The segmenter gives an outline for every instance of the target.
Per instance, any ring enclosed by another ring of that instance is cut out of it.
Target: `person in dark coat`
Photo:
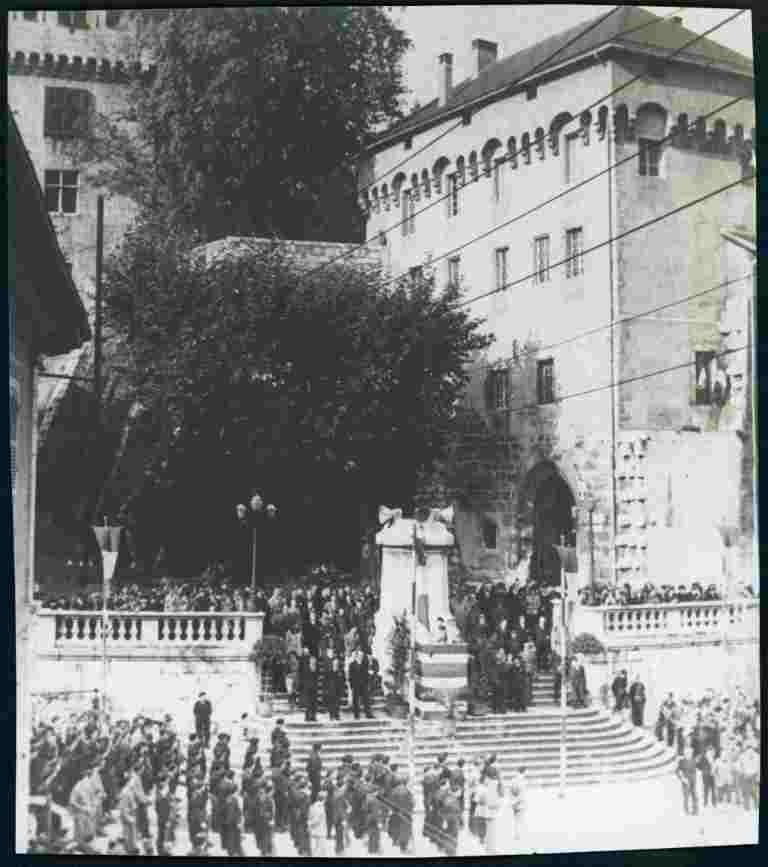
[[[679,758],[675,772],[682,785],[683,805],[685,814],[698,815],[697,774],[697,768],[696,761],[693,756],[693,749],[689,746],[685,746],[683,755]]]
[[[259,786],[256,801],[256,812],[254,826],[256,842],[262,856],[269,857],[273,855],[273,825],[275,817],[275,811],[272,788],[268,782],[264,782]]]
[[[495,713],[503,713],[505,710],[505,700],[507,692],[506,686],[507,678],[506,659],[503,647],[499,647],[490,670],[490,683],[492,694],[492,711]]]
[[[715,752],[713,747],[708,747],[703,751],[702,755],[698,758],[697,767],[701,774],[702,784],[703,806],[707,807],[711,799],[712,807],[717,806],[717,797],[715,785],[714,766]]]
[[[641,680],[640,675],[636,674],[628,692],[628,698],[633,725],[641,728],[644,724],[644,712],[647,699],[645,687]]]
[[[628,692],[628,680],[626,670],[621,670],[619,674],[614,678],[611,689],[614,699],[614,712],[619,713],[626,707]]]
[[[519,712],[524,712],[527,707],[526,699],[527,695],[527,676],[522,664],[520,657],[516,656],[513,660],[508,676],[509,682],[509,691],[512,710]]]
[[[534,633],[534,641],[536,652],[536,662],[538,671],[548,671],[550,666],[550,633],[546,626],[546,617],[540,617]]]
[[[308,667],[302,679],[302,692],[305,711],[305,722],[315,722],[316,720],[318,697],[318,677],[317,660],[315,656],[310,656],[308,662]]]
[[[306,770],[311,789],[310,794],[311,803],[317,800],[321,788],[322,780],[322,768],[321,745],[315,742],[306,762]]]
[[[208,792],[201,777],[195,776],[188,782],[187,809],[187,824],[190,841],[194,844],[202,837],[207,836],[207,814]]]
[[[230,857],[245,857],[242,848],[241,829],[242,813],[236,793],[236,787],[232,778],[228,777],[222,787],[222,798],[220,820],[220,831],[222,847]]]
[[[156,823],[157,831],[156,849],[157,855],[170,855],[170,846],[173,842],[171,822],[172,816],[172,798],[166,776],[161,776],[158,780],[155,798]]]
[[[574,700],[575,707],[583,708],[587,706],[587,700],[588,694],[585,668],[580,658],[575,661],[572,676],[572,680]]]
[[[330,796],[331,804],[331,813],[334,837],[335,839],[335,852],[338,856],[344,854],[346,841],[346,824],[349,812],[349,804],[347,798],[346,788],[343,777],[339,775],[336,780],[336,784]]]
[[[341,703],[344,697],[345,683],[344,673],[338,657],[334,656],[332,660],[330,669],[327,673],[325,685],[325,700],[327,709],[331,720],[339,720]]]
[[[395,785],[388,796],[388,801],[391,811],[389,823],[389,832],[392,842],[403,853],[407,852],[412,838],[412,832],[414,805],[413,796],[407,784],[407,778],[403,775],[397,775],[395,779]]]
[[[349,681],[352,694],[353,711],[355,719],[359,719],[361,702],[362,703],[366,718],[372,719],[373,715],[371,711],[369,691],[369,676],[368,665],[362,651],[358,648],[349,667]]]
[[[196,733],[204,748],[208,750],[210,743],[210,736],[212,709],[212,705],[205,692],[200,692],[198,700],[194,704],[193,711]]]

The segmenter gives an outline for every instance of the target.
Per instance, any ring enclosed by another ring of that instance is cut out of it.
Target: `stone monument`
[[[385,676],[390,664],[389,638],[395,618],[405,616],[412,626],[416,652],[416,689],[417,703],[426,717],[428,710],[438,712],[437,699],[425,697],[434,694],[447,695],[467,685],[467,646],[459,642],[455,621],[449,605],[448,554],[454,543],[454,537],[447,525],[452,522],[452,510],[422,509],[412,518],[404,518],[401,509],[380,509],[380,523],[384,525],[375,538],[382,551],[380,605],[375,620],[375,634],[372,648]]]

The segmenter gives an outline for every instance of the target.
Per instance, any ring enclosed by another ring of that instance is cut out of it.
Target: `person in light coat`
[[[513,777],[509,785],[510,802],[514,817],[514,839],[519,840],[525,830],[526,808],[526,788],[525,767],[519,767]]]
[[[77,782],[70,793],[69,802],[69,809],[73,822],[73,835],[78,851],[87,854],[95,852],[90,844],[96,833],[95,805],[93,795],[93,786],[90,773]]]
[[[496,766],[491,766],[486,770],[485,779],[478,785],[476,794],[477,800],[476,816],[484,826],[484,840],[485,850],[488,855],[500,854],[500,837],[499,818],[503,805],[503,789]]]
[[[308,826],[310,837],[311,857],[330,857],[331,853],[328,845],[327,836],[325,801],[328,792],[323,789],[318,791],[317,795],[310,805],[308,819]]]

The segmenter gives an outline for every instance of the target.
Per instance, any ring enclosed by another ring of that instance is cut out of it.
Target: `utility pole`
[[[94,379],[93,384],[94,406],[94,434],[98,437],[100,433],[101,423],[102,366],[102,286],[103,252],[104,206],[104,195],[99,195],[97,199],[97,221],[95,299],[94,342],[93,356],[94,360]]]
[[[560,691],[561,719],[560,747],[559,794],[560,799],[565,796],[567,766],[566,746],[567,736],[567,695],[568,683],[566,657],[567,648],[566,635],[566,590],[565,563],[561,563],[560,575],[561,579],[560,593],[561,597],[561,617],[560,644],[562,671],[561,687]],[[561,546],[565,547],[566,537],[561,535]]]

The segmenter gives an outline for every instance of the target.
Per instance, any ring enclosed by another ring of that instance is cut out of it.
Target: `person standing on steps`
[[[621,670],[614,679],[611,690],[614,697],[614,713],[621,713],[626,706],[627,700],[627,694],[628,680],[626,670]]]
[[[678,760],[675,774],[682,784],[683,807],[685,814],[698,815],[697,772],[697,767],[691,746],[685,746],[683,754]]]
[[[302,686],[303,700],[305,711],[305,722],[315,722],[316,718],[318,698],[318,678],[317,659],[313,655],[309,657],[307,669],[302,680]]]
[[[313,743],[311,752],[306,761],[306,770],[311,789],[310,797],[313,804],[318,798],[322,782],[322,769],[321,746],[319,743]]]
[[[372,719],[373,715],[371,711],[369,691],[369,677],[368,666],[362,651],[359,649],[354,652],[354,657],[349,667],[349,681],[352,694],[353,711],[355,719],[359,719],[360,713],[360,704],[362,703],[366,718]]]
[[[212,706],[205,692],[201,692],[193,708],[196,734],[204,749],[208,749],[210,745]]]
[[[647,699],[645,687],[641,680],[640,675],[636,674],[632,684],[629,688],[628,696],[631,713],[633,726],[644,727],[644,712]]]

